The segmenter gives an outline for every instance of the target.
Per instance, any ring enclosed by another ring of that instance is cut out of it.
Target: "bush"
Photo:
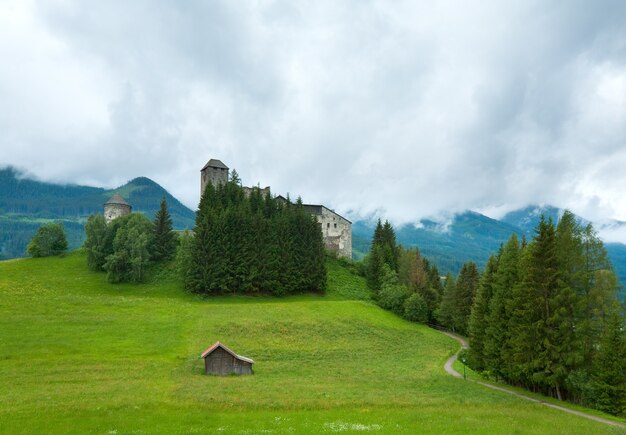
[[[68,247],[67,241],[63,225],[60,223],[49,223],[41,226],[28,245],[27,250],[28,254],[34,257],[42,257],[59,255],[66,251]]]
[[[424,299],[419,293],[414,293],[406,299],[404,303],[404,316],[406,319],[414,322],[425,323],[428,321],[428,314],[429,312],[428,307]]]
[[[400,316],[404,316],[404,302],[408,299],[410,292],[406,286],[399,284],[395,284],[391,285],[387,285],[383,286],[378,295],[378,304],[383,308],[391,311]]]

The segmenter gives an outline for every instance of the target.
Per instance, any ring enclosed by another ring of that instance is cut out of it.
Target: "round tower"
[[[104,205],[104,214],[105,220],[107,224],[114,219],[121,216],[127,215],[131,213],[132,209],[131,205],[126,202],[119,194],[114,194]]]

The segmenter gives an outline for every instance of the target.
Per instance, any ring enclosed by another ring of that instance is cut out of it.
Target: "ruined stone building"
[[[304,204],[303,206],[306,211],[315,217],[320,225],[326,249],[332,252],[336,252],[338,256],[349,259],[352,259],[352,223],[332,210],[322,205],[318,205]]]
[[[352,258],[352,223],[332,210],[322,205],[304,204],[305,210],[316,218],[320,226],[322,232],[324,243],[327,249],[332,252],[336,252],[338,256],[350,259]],[[211,183],[215,186],[226,183],[229,177],[229,168],[219,160],[211,158],[201,170],[201,195],[203,194],[207,183]],[[245,195],[249,195],[255,187],[243,187]],[[270,186],[261,189],[262,196],[270,192]]]
[[[104,214],[105,220],[107,224],[114,219],[118,217],[130,214],[132,210],[132,206],[125,201],[119,194],[114,194],[104,205]]]

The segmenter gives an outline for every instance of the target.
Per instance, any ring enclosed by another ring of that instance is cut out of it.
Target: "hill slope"
[[[497,252],[501,245],[507,241],[513,233],[531,239],[542,214],[557,223],[564,210],[549,206],[531,206],[506,214],[501,220],[496,220],[475,212],[470,211],[457,215],[449,222],[444,224],[423,219],[418,226],[408,224],[396,229],[397,241],[406,247],[418,247],[425,256],[436,264],[442,274],[451,273],[458,274],[464,262],[474,261],[482,270],[490,255]],[[371,220],[367,221],[360,220],[353,223],[353,251],[358,259],[362,258],[369,250],[376,222]],[[626,245],[618,243],[607,243],[606,248],[617,275],[624,287],[626,283]],[[620,290],[620,299],[626,298],[626,287]],[[577,218],[584,224],[588,222],[581,217]]]
[[[194,224],[195,214],[154,181],[144,177],[139,177],[116,189],[108,190],[94,187],[71,185],[61,185],[37,181],[24,178],[13,168],[0,169],[0,259],[20,257],[25,255],[26,246],[41,224],[53,221],[62,221],[65,227],[71,249],[80,246],[84,240],[84,224],[89,215],[103,212],[103,205],[113,194],[118,193],[128,200],[134,211],[142,212],[152,219],[159,207],[161,199],[165,194],[174,227],[178,229],[192,228]]]
[[[530,433],[610,433],[610,428],[449,377],[442,369],[445,360],[457,347],[453,340],[433,330],[401,320],[366,301],[346,299],[368,297],[362,280],[337,263],[331,263],[328,296],[303,296],[280,299],[241,297],[203,299],[183,293],[178,282],[166,270],[147,285],[109,285],[102,274],[87,271],[83,254],[74,253],[65,258],[26,259],[0,262],[0,374],[11,386],[0,390],[0,420],[5,433],[132,433],[179,433],[223,431],[227,433],[291,432],[302,433],[375,431],[381,433],[510,433],[512,427]],[[236,351],[255,360],[254,376],[218,377],[203,375],[200,352],[219,339]]]
[[[464,262],[471,260],[476,262],[481,269],[484,265],[489,256],[498,250],[501,244],[509,238],[512,233],[516,233],[521,237],[523,231],[512,225],[492,219],[479,213],[469,211],[455,216],[450,223],[444,224],[422,219],[419,226],[408,224],[396,229],[397,241],[406,247],[418,247],[422,253],[436,264],[442,273],[451,272],[457,274]],[[358,221],[353,226],[353,239],[356,239],[356,252],[368,252],[376,222]]]

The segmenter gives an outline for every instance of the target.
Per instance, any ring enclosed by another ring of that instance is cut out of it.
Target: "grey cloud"
[[[490,210],[496,215],[529,203],[550,203],[594,216],[626,220],[626,203],[618,196],[626,181],[619,164],[626,134],[626,5],[619,1],[577,2],[376,2],[71,2],[19,6],[25,27],[4,29],[27,56],[15,61],[29,71],[23,83],[18,76],[0,73],[0,108],[2,162],[27,167],[45,179],[114,185],[143,174],[155,179],[193,208],[198,202],[198,170],[209,157],[217,157],[238,170],[246,184],[271,185],[277,193],[301,194],[307,202],[321,202],[353,216],[383,212],[398,223],[470,209]],[[35,91],[41,101],[36,109],[25,103]],[[0,43],[0,54],[16,53]]]

